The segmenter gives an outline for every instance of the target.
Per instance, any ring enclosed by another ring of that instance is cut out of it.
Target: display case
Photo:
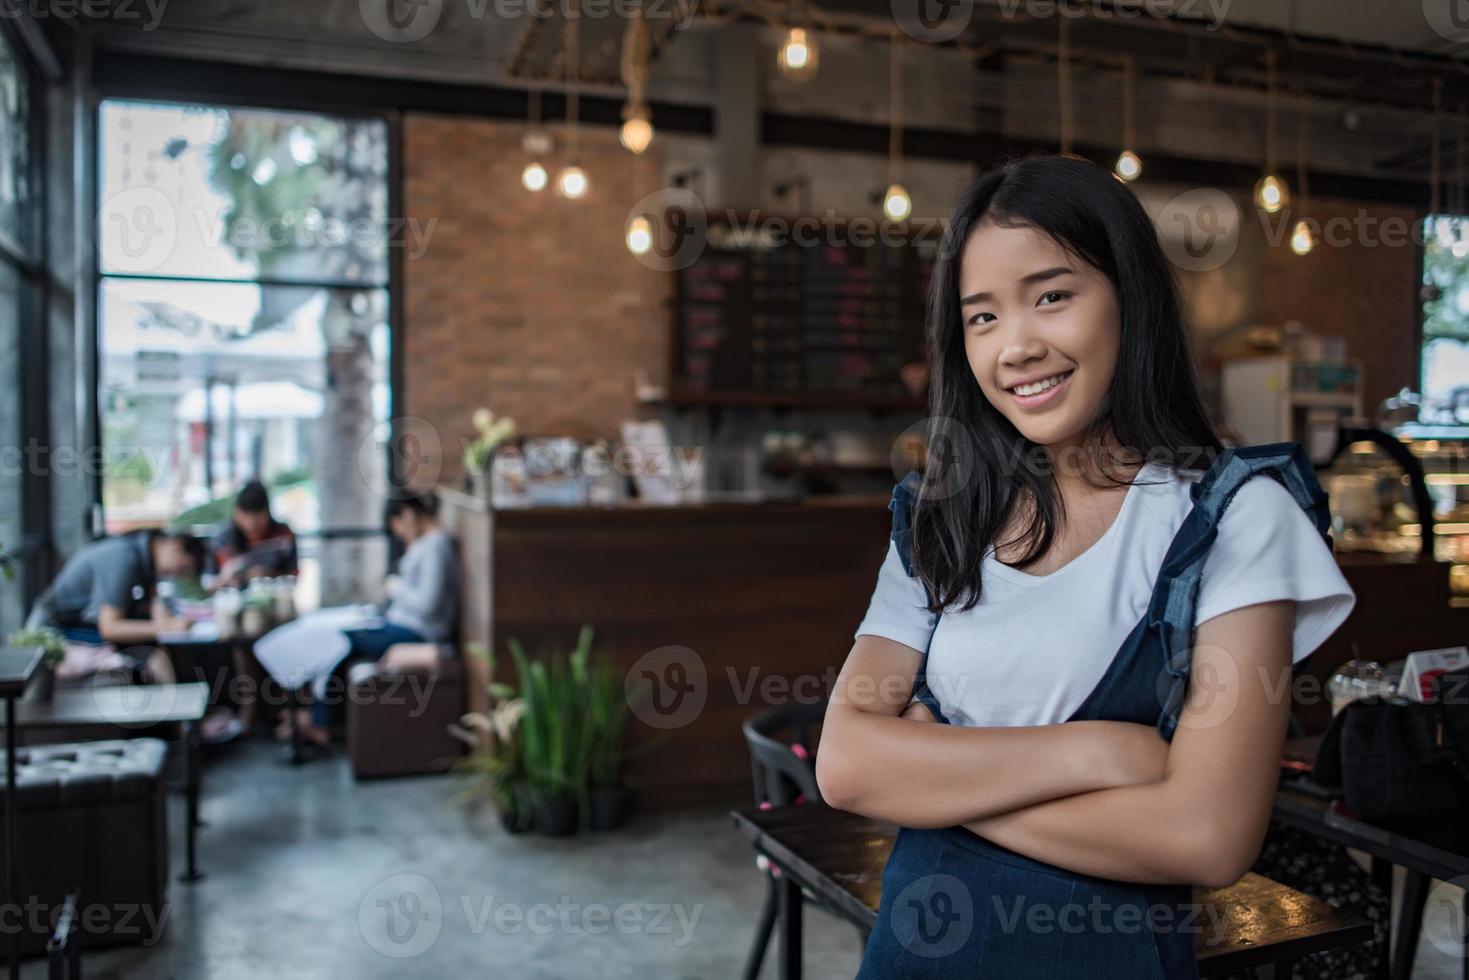
[[[1321,485],[1330,494],[1333,532],[1338,554],[1414,554],[1450,563],[1449,576],[1454,606],[1469,606],[1469,426],[1459,438],[1422,438],[1414,434],[1422,427],[1404,425],[1391,433],[1367,429],[1343,430],[1332,463],[1318,470]]]
[[[1337,430],[1336,443],[1325,464],[1318,463],[1318,480],[1329,495],[1333,538],[1337,554],[1435,555],[1436,549],[1436,521],[1421,459],[1413,452],[1413,445],[1379,429],[1342,427]]]

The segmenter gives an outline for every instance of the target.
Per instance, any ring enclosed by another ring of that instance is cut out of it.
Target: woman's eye
[[[1065,298],[1068,298],[1071,294],[1065,291],[1053,290],[1042,294],[1041,301],[1045,303],[1051,296],[1056,298],[1050,302],[1058,302]]]
[[[976,313],[969,321],[969,324],[975,326],[982,325],[986,325],[994,320],[994,314],[986,312]],[[982,320],[981,317],[989,317],[989,320]]]

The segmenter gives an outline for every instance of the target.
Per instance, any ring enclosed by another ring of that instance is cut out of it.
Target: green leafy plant
[[[522,720],[526,762],[532,788],[539,800],[554,800],[572,797],[585,804],[591,743],[590,728],[584,709],[588,659],[590,654],[591,628],[583,626],[575,649],[568,654],[552,652],[532,660],[517,639],[511,638],[508,642],[520,682],[521,695],[526,703],[525,716]]]
[[[7,641],[10,645],[20,647],[41,647],[43,654],[40,665],[43,669],[55,669],[63,660],[65,655],[64,638],[60,632],[52,628],[44,627],[35,629],[23,629],[10,634]]]
[[[623,741],[630,707],[626,696],[623,678],[608,656],[600,656],[590,665],[586,693],[586,711],[590,743],[589,769],[592,787],[598,789],[620,786],[623,757]]]
[[[486,713],[473,712],[463,715],[458,723],[449,725],[450,733],[471,747],[471,752],[456,762],[455,770],[477,778],[474,787],[457,797],[460,802],[475,797],[488,797],[504,822],[514,830],[527,830],[532,823],[534,802],[526,766],[521,722],[525,712],[525,703],[513,688],[502,683],[493,683],[489,685],[490,707]],[[491,657],[483,645],[471,644],[468,649],[469,654],[490,662]]]

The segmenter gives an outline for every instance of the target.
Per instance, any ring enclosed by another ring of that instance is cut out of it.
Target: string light
[[[570,147],[568,163],[559,173],[557,179],[557,192],[567,199],[578,200],[584,197],[590,189],[590,180],[578,163],[579,134],[577,126],[579,59],[579,27],[580,11],[579,7],[574,11],[569,11],[565,28],[568,93],[567,98],[567,117]]]
[[[1303,92],[1302,97],[1298,130],[1297,165],[1297,181],[1300,191],[1299,219],[1295,223],[1290,239],[1290,246],[1295,255],[1302,256],[1309,254],[1316,246],[1316,237],[1305,217],[1309,200],[1306,164],[1308,143],[1309,111],[1309,101]]]
[[[912,201],[907,191],[899,181],[904,98],[900,35],[895,31],[890,37],[890,82],[889,86],[890,102],[889,175],[890,183],[884,194],[883,203],[884,214],[892,221],[905,221],[912,212]]]
[[[1269,49],[1265,56],[1267,68],[1267,121],[1265,173],[1255,186],[1255,199],[1258,206],[1268,214],[1276,213],[1289,204],[1289,189],[1284,180],[1276,174],[1276,153],[1275,149],[1276,129],[1276,64],[1277,54],[1274,49]]]
[[[1124,181],[1130,182],[1137,179],[1142,173],[1142,161],[1133,149],[1136,145],[1135,138],[1134,62],[1130,55],[1124,58],[1123,75],[1123,149],[1118,158],[1114,167],[1115,174]]]

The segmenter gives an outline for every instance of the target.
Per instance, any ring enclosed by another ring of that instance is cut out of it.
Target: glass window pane
[[[21,410],[19,340],[19,278],[14,268],[0,260],[0,448],[23,447]],[[0,459],[0,549],[10,551],[20,545],[24,530],[22,523],[22,502],[25,456],[19,452],[7,452]],[[20,626],[24,616],[18,580],[0,580],[0,636]]]
[[[29,85],[22,64],[4,34],[0,32],[0,233],[9,238],[23,249],[30,249],[33,230],[31,209],[34,205],[34,191],[30,184],[29,160],[30,156],[30,98]]]
[[[226,520],[234,493],[245,480],[260,478],[271,488],[275,514],[302,534],[327,533],[327,539],[302,551],[303,562],[317,554],[343,579],[321,582],[322,602],[356,601],[376,594],[387,558],[381,538],[390,363],[387,292],[376,288],[263,287],[255,284],[104,279],[101,294],[101,378],[104,463],[103,502],[108,532],[173,522],[204,528]],[[370,533],[377,542],[330,537],[335,532]]]
[[[104,102],[101,109],[99,238],[103,273],[383,285],[387,283],[387,128],[383,120],[327,117],[314,114],[113,100]]]
[[[1428,290],[1423,297],[1423,344],[1421,350],[1421,393],[1423,398],[1419,421],[1428,424],[1469,425],[1469,219],[1454,216],[1434,215],[1425,219],[1424,232],[1423,284]]]

